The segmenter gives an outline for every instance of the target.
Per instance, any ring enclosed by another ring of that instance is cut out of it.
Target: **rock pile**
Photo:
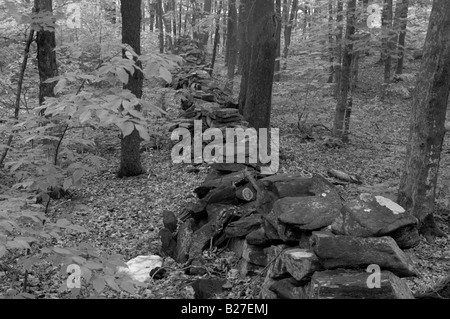
[[[177,38],[175,45],[175,53],[183,57],[187,62],[192,64],[201,65],[205,64],[206,57],[206,53],[198,48],[198,43],[189,36],[181,36]]]
[[[198,270],[203,265],[202,250],[213,245],[227,245],[241,258],[239,268],[241,276],[264,272],[266,277],[260,293],[260,298],[285,298],[289,299],[306,298],[414,298],[402,278],[418,275],[409,258],[401,249],[413,247],[418,243],[417,220],[397,204],[383,197],[361,194],[359,198],[348,202],[343,202],[333,185],[320,175],[305,176],[295,175],[275,175],[267,177],[261,176],[256,168],[240,164],[213,164],[213,170],[202,185],[194,190],[200,201],[179,214],[180,228],[168,231],[172,249],[169,253],[179,264],[188,262]]]

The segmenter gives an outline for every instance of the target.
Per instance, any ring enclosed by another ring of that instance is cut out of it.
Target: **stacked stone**
[[[214,119],[211,124],[211,128],[221,128],[225,127],[232,128],[240,128],[238,127],[244,128],[244,124],[248,124],[243,122],[243,118],[238,109],[230,108],[225,108],[221,109],[217,109],[214,113]]]
[[[408,256],[401,249],[413,247],[418,244],[417,220],[398,205],[384,197],[361,194],[359,199],[343,203],[334,186],[321,176],[276,175],[259,179],[259,174],[240,164],[220,165],[214,176],[213,172],[204,183],[195,190],[199,198],[199,203],[191,209],[180,228],[176,240],[175,259],[179,262],[189,261],[196,265],[201,265],[201,251],[210,244],[213,237],[215,246],[229,241],[229,246],[240,258],[239,270],[243,276],[267,271],[260,298],[304,299],[311,298],[327,299],[334,298],[376,299],[381,298],[414,298],[403,278],[417,276],[417,272]]]

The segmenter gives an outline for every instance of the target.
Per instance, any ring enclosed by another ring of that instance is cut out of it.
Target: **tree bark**
[[[165,29],[166,46],[169,51],[173,52],[173,48],[172,31],[172,19],[165,16],[168,12],[172,10],[171,7],[172,1],[168,1],[163,4],[162,8],[163,8],[161,17],[162,17],[163,22]]]
[[[150,0],[148,1],[150,18],[149,23],[150,31],[154,32],[154,27],[155,23],[157,8],[157,4],[152,1],[154,0]]]
[[[383,14],[385,17],[385,23],[384,28],[385,26],[387,34],[386,43],[385,60],[384,79],[384,83],[386,84],[390,83],[391,73],[392,54],[394,53],[395,49],[395,40],[396,36],[392,29],[393,4],[393,0],[386,0],[386,4],[384,8]]]
[[[217,12],[217,16],[215,24],[215,33],[213,47],[213,51],[211,64],[211,68],[210,75],[213,73],[216,59],[218,42],[219,42],[220,35],[219,30],[220,32],[220,19],[222,7],[222,1],[220,1],[220,5]]]
[[[237,17],[236,0],[228,0],[229,5],[228,12],[228,31],[226,55],[228,56],[227,71],[227,82],[224,90],[228,92],[233,92],[233,84],[236,64],[237,52]]]
[[[411,123],[405,163],[399,187],[398,203],[418,218],[420,225],[419,231],[430,241],[435,235],[443,235],[434,222],[433,214],[435,206],[435,199],[441,153],[445,131],[445,120],[450,88],[450,0],[434,0],[424,47],[424,55],[419,77],[418,77],[413,97]]]
[[[328,0],[328,35],[329,55],[330,69],[328,78],[327,83],[331,83],[333,82],[334,74],[334,49],[333,34],[332,36],[333,30],[333,0]]]
[[[122,43],[130,45],[136,54],[140,55],[141,51],[140,38],[140,26],[141,8],[140,4],[141,0],[122,0],[121,3],[122,29]],[[136,128],[135,128],[131,134],[126,136],[121,139],[121,159],[118,177],[123,177],[136,176],[144,173],[145,172],[141,164],[140,155],[140,144],[141,138],[139,133]],[[129,81],[124,87],[124,89],[128,89],[138,98],[142,98],[143,79],[143,75],[141,71],[136,68],[134,74],[129,76]],[[142,67],[141,63],[134,58],[137,67],[141,68]],[[123,58],[127,58],[125,49],[123,51]],[[135,108],[140,111],[140,105]]]
[[[210,15],[212,11],[212,0],[204,0],[203,12],[202,16],[206,15]],[[209,36],[209,32],[206,31],[201,33],[201,47],[203,48],[207,46]]]
[[[336,19],[338,32],[336,36],[336,64],[334,69],[335,77],[336,88],[334,93],[336,98],[338,98],[339,92],[339,88],[341,80],[342,60],[342,48],[343,26],[343,0],[338,0],[336,10]]]
[[[249,122],[250,126],[256,129],[270,127],[270,122],[272,91],[274,70],[276,51],[276,19],[273,0],[250,0],[250,12],[248,21],[250,48],[250,62],[248,66],[248,78],[246,90],[245,103],[243,113],[245,120]]]
[[[192,10],[192,17],[191,22],[193,30],[193,39],[198,43],[199,49],[201,46],[201,41],[200,37],[199,28],[197,24],[198,20],[200,17],[200,9],[197,0],[191,0]]]
[[[157,22],[158,27],[159,31],[159,49],[160,53],[164,53],[164,34],[163,19],[163,15],[162,0],[156,0]],[[122,0],[122,2],[126,2],[126,0]]]
[[[282,23],[281,0],[276,0],[276,17],[277,21],[276,30],[276,38],[277,42],[276,53],[276,59],[274,69],[274,80],[275,82],[279,82],[281,77],[280,74],[280,68],[281,48],[281,35]]]
[[[250,0],[241,0],[240,4],[239,23],[238,31],[239,45],[239,67],[242,73],[240,86],[239,101],[239,110],[241,114],[243,114],[245,105],[246,97],[246,93],[248,80],[249,70],[248,66],[250,62],[250,57],[251,51],[249,47],[250,45],[248,37],[250,13],[251,4]]]
[[[285,63],[283,69],[287,69],[286,68],[287,59],[289,51],[289,47],[291,42],[292,31],[294,19],[296,13],[298,9],[298,0],[293,0],[292,3],[292,7],[289,15],[289,19],[285,27],[284,34],[284,49],[283,56],[285,60]]]
[[[350,118],[349,117],[349,112],[351,104],[351,97],[349,101],[348,95],[351,84],[351,69],[353,53],[353,44],[352,39],[355,32],[356,15],[355,11],[356,7],[356,0],[351,0],[348,2],[347,13],[347,23],[345,39],[346,44],[344,47],[342,66],[339,85],[339,93],[337,99],[333,132],[333,137],[342,138],[348,136],[348,130]]]
[[[405,44],[406,34],[407,20],[408,14],[409,0],[398,0],[402,2],[397,3],[394,26],[398,25],[398,28],[394,29],[400,29],[396,32],[399,32],[398,38],[397,53],[398,58],[397,61],[396,74],[403,74],[404,58]]]
[[[45,83],[47,79],[57,76],[58,72],[56,61],[56,55],[55,48],[56,44],[54,28],[51,30],[40,28],[36,33],[36,34],[38,69],[40,82],[39,87],[39,105],[42,105],[46,97],[54,97],[54,93],[53,89],[57,82]],[[48,12],[49,15],[53,16],[52,4],[52,0],[35,0],[34,5],[35,11],[36,13],[43,12]]]

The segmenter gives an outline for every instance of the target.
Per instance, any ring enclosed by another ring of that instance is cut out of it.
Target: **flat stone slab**
[[[340,201],[338,202],[328,198],[322,197],[287,197],[279,199],[274,203],[273,210],[279,221],[285,224],[294,226],[302,230],[316,230],[331,225],[339,213],[341,206]]]
[[[226,227],[225,232],[228,237],[242,237],[247,235],[253,231],[261,227],[262,221],[261,215],[257,214],[252,214],[252,215],[242,218],[236,221],[232,222]]]
[[[417,224],[417,219],[406,211],[400,206],[391,200],[381,196],[373,196],[369,194],[361,194],[359,199],[353,200],[345,204],[342,208],[339,215],[331,225],[332,231],[337,234],[364,237],[384,236],[404,227]]]
[[[408,256],[404,254],[391,237],[364,238],[348,236],[332,236],[322,233],[314,232],[311,239],[312,247],[320,262],[325,269],[344,268],[363,268],[373,264],[378,265],[383,270],[389,270],[401,277],[418,276],[417,272],[414,268]]]
[[[414,299],[412,294],[405,281],[388,271],[381,271],[379,274],[379,286],[375,285],[377,281],[368,276],[375,276],[371,273],[340,269],[338,270],[329,270],[321,272],[317,272],[312,276],[311,285],[311,296],[315,299]]]
[[[327,198],[337,202],[341,200],[339,195],[334,186],[323,177],[317,174],[313,174],[311,177],[307,177],[299,175],[287,174],[278,174],[261,179],[261,181],[265,187],[274,193],[280,198],[289,197],[297,197],[314,196]]]

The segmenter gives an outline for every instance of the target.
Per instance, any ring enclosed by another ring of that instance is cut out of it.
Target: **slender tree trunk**
[[[39,105],[42,105],[47,97],[54,97],[54,89],[56,82],[48,83],[45,81],[58,75],[58,70],[56,60],[56,54],[55,49],[56,43],[54,25],[50,26],[48,22],[45,27],[40,26],[36,33],[37,53],[37,58],[39,77]],[[42,14],[48,14],[47,18],[54,23],[52,0],[34,0],[34,12]],[[52,139],[45,139],[43,142],[46,153],[47,159],[56,165],[58,164],[57,147],[58,142]],[[46,134],[59,138],[63,128],[55,122],[56,126],[47,130]],[[45,115],[45,108],[40,113],[41,115]]]
[[[203,12],[202,16],[206,14],[206,15],[210,15],[212,11],[212,0],[204,0],[204,3]],[[201,44],[203,48],[207,46],[209,36],[209,32],[206,31],[201,33]]]
[[[182,34],[182,20],[183,4],[183,0],[180,0],[179,7],[179,13],[178,30],[178,34],[180,38]]]
[[[281,77],[280,75],[281,55],[281,39],[282,23],[282,19],[281,0],[276,0],[276,19],[277,23],[276,28],[276,38],[277,42],[276,53],[276,57],[274,73],[274,80],[275,82],[279,82]]]
[[[435,223],[433,216],[441,152],[445,133],[445,120],[450,88],[450,0],[434,0],[428,27],[428,31],[424,47],[424,55],[420,73],[417,80],[413,98],[411,123],[405,163],[402,177],[400,182],[398,200],[399,204],[418,218],[420,225],[419,230],[428,240],[432,240],[435,235],[439,236],[443,235]]]
[[[333,37],[332,33],[334,28],[333,27],[333,0],[328,0],[328,35],[329,55],[329,60],[330,66],[329,77],[327,83],[331,83],[333,82],[334,72],[334,48]]]
[[[283,69],[286,69],[287,63],[287,59],[289,51],[289,47],[291,42],[292,31],[294,19],[296,13],[298,9],[298,0],[293,0],[292,2],[292,6],[289,17],[289,21],[285,27],[284,36],[284,50],[283,55],[285,62]]]
[[[395,22],[397,26],[396,31],[399,32],[397,50],[397,54],[398,58],[397,61],[396,74],[403,74],[404,58],[405,44],[406,34],[407,20],[408,14],[409,0],[398,0],[396,9],[395,18]]]
[[[342,61],[342,49],[343,27],[343,19],[344,15],[343,10],[343,0],[338,0],[337,5],[336,11],[336,15],[337,26],[338,32],[336,36],[336,62],[334,70],[335,74],[335,78],[336,88],[334,93],[336,98],[338,98],[341,79]]]
[[[241,78],[239,98],[239,110],[241,114],[243,114],[246,100],[246,94],[248,83],[249,70],[249,66],[251,54],[249,38],[249,24],[251,4],[251,0],[241,0],[240,3],[239,26],[238,28],[239,46],[239,63],[242,74]]]
[[[149,12],[150,18],[149,23],[150,31],[154,32],[154,26],[156,17],[157,7],[156,3],[153,2],[153,0],[149,0],[148,2],[149,8]]]
[[[213,47],[213,53],[212,58],[210,76],[213,73],[216,59],[217,51],[217,47],[219,42],[220,34],[220,19],[222,7],[222,1],[220,1],[220,4],[217,12],[217,16],[215,26],[215,33]]]
[[[141,0],[121,0],[122,31],[122,43],[130,45],[133,50],[139,55],[141,54],[140,36]],[[125,177],[141,175],[145,172],[141,164],[140,155],[140,145],[141,137],[136,127],[131,134],[121,138],[121,158],[120,167],[118,173],[118,177]],[[133,75],[130,75],[128,83],[124,85],[124,89],[128,89],[138,98],[142,98],[143,78],[143,74],[138,68],[142,67],[141,62],[134,58],[137,67]],[[123,58],[127,58],[125,50],[123,50]],[[140,106],[136,106],[136,110],[140,110]]]
[[[396,36],[392,29],[393,4],[393,0],[386,0],[386,4],[384,12],[385,18],[385,25],[387,33],[386,46],[385,59],[384,82],[386,84],[390,83],[391,73],[392,54],[394,54],[395,46],[395,40]]]
[[[160,53],[164,53],[164,34],[163,19],[163,15],[162,0],[156,0],[157,8],[156,6],[157,14],[157,21],[159,32],[159,47]],[[123,1],[125,0],[121,0]]]
[[[244,119],[249,122],[250,126],[256,129],[270,127],[271,104],[274,69],[277,43],[276,38],[276,20],[273,0],[251,0],[250,3],[249,36],[251,50],[247,85],[244,110]]]
[[[173,51],[173,47],[172,36],[171,37],[172,31],[172,27],[171,18],[166,17],[167,12],[171,11],[171,1],[166,1],[162,7],[163,9],[161,17],[162,17],[163,22],[165,30],[166,46],[169,51]]]
[[[171,7],[173,11],[171,20],[172,20],[173,33],[175,40],[174,38],[174,42],[177,37],[177,17],[176,13],[177,7],[176,0],[171,0]]]
[[[56,61],[56,57],[55,48],[56,44],[54,27],[51,28],[39,29],[36,34],[37,52],[38,67],[40,83],[39,86],[39,104],[42,105],[46,97],[54,97],[54,93],[53,90],[56,82],[46,83],[45,81],[50,78],[57,76],[58,72]],[[47,12],[53,18],[52,0],[35,0],[34,5],[36,14],[37,13]]]
[[[193,30],[193,39],[198,43],[199,49],[201,46],[201,41],[200,37],[199,28],[197,24],[200,17],[200,10],[198,2],[196,2],[200,0],[191,0],[192,8],[192,18],[191,23]]]
[[[236,0],[228,0],[229,5],[228,12],[228,35],[227,48],[226,53],[228,57],[227,72],[227,82],[225,86],[225,91],[229,92],[233,92],[233,84],[236,64],[237,52],[237,17]]]
[[[341,77],[339,85],[339,94],[337,100],[333,132],[333,135],[338,138],[343,138],[344,142],[349,133],[345,131],[348,129],[349,124],[345,124],[350,121],[348,110],[348,106],[351,105],[351,96],[349,100],[349,91],[351,84],[351,70],[353,50],[353,44],[352,39],[355,32],[356,12],[355,14],[356,4],[356,0],[349,0],[347,10],[347,23],[345,39],[346,43],[343,54],[343,64],[341,73]]]

